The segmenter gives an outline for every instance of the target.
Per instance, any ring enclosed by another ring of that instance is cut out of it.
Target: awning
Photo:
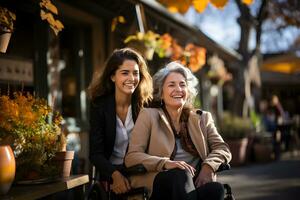
[[[263,71],[275,72],[287,74],[300,74],[300,57],[299,57],[295,54],[288,54],[284,55],[281,55],[267,59],[264,61],[261,69]]]

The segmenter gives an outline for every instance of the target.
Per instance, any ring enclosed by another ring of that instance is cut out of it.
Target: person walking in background
[[[288,112],[284,110],[282,105],[277,95],[273,95],[271,101],[271,105],[275,114],[276,126],[276,135],[275,137],[276,139],[279,143],[279,151],[281,151],[281,143],[285,144],[284,145],[284,150],[287,151],[289,150],[291,135],[291,129],[292,123],[290,118]],[[280,157],[281,156],[277,157],[275,155],[276,159],[279,159]]]
[[[259,105],[261,116],[261,121],[263,126],[263,130],[268,133],[269,133],[272,138],[273,152],[273,156],[276,160],[280,158],[280,154],[281,134],[278,130],[277,132],[277,127],[276,114],[272,106],[271,105],[271,101],[270,103],[266,100],[261,100],[260,104]]]
[[[224,199],[224,189],[222,184],[215,182],[216,178],[216,171],[222,163],[228,163],[231,158],[231,154],[227,145],[217,131],[210,113],[203,111],[194,109],[192,103],[197,93],[196,87],[199,82],[189,69],[176,62],[171,62],[165,67],[158,71],[153,78],[154,90],[151,108],[145,108],[140,112],[132,133],[127,154],[125,157],[125,166],[130,167],[142,163],[147,170],[147,174],[130,177],[132,187],[139,187],[143,186],[147,187],[151,195],[150,200],[161,200],[170,199],[174,200],[197,199]]]
[[[140,54],[128,47],[123,49],[115,50],[108,59],[101,77],[96,77],[91,83],[88,89],[91,100],[90,117],[90,146],[89,159],[99,172],[101,177],[105,177],[108,180],[112,180],[111,188],[114,193],[119,194],[127,192],[131,188],[128,179],[121,173],[124,167],[123,160],[127,149],[131,131],[135,121],[139,112],[152,98],[152,79],[148,71],[145,61]]]

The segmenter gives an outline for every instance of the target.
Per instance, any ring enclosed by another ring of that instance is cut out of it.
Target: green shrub
[[[247,137],[251,132],[253,128],[252,125],[251,120],[248,118],[244,118],[232,115],[231,113],[225,112],[223,115],[221,120],[219,124],[220,129],[220,133],[224,139],[239,139]]]

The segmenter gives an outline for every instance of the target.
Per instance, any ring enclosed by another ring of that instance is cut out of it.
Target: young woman
[[[130,188],[130,184],[126,177],[122,174],[123,164],[123,159],[127,150],[128,143],[133,126],[139,112],[152,98],[152,80],[147,68],[145,61],[135,50],[125,48],[114,51],[107,61],[101,77],[96,78],[89,86],[89,92],[91,100],[90,119],[90,148],[89,157],[91,162],[100,173],[101,177],[107,180],[112,180],[111,188],[115,194],[119,194],[127,192]]]
[[[195,110],[192,106],[193,100],[197,93],[196,87],[198,82],[195,76],[187,68],[176,62],[172,62],[155,74],[153,78],[154,89],[153,98],[154,104],[152,108],[146,108],[141,111],[134,127],[127,154],[125,158],[125,164],[129,167],[138,164],[143,164],[147,171],[145,175],[136,176],[131,178],[132,187],[146,186],[152,193],[150,200],[159,200],[170,199],[174,200],[197,199],[204,199],[217,200],[224,198],[224,189],[221,183],[215,182],[215,172],[222,163],[228,163],[231,158],[231,154],[227,145],[217,131],[210,113],[199,110]]]

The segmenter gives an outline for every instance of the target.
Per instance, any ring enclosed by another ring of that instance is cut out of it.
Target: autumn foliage
[[[183,47],[177,43],[177,40],[173,38],[170,34],[166,33],[161,35],[152,31],[148,31],[145,33],[138,32],[134,35],[129,35],[124,41],[125,45],[126,44],[132,41],[139,41],[145,44],[145,46],[149,48],[153,48],[155,52],[159,58],[169,58],[175,61],[180,61],[182,64],[187,66],[194,72],[198,71],[206,62],[206,49],[191,43],[189,43]]]
[[[41,0],[41,1],[39,4],[41,9],[40,14],[42,20],[46,20],[49,24],[51,29],[54,31],[55,35],[57,35],[64,27],[60,20],[54,18],[55,15],[58,15],[58,11],[55,5],[49,0]]]
[[[0,143],[9,144],[12,146],[17,160],[17,169],[20,169],[17,175],[28,173],[28,170],[33,170],[41,174],[49,173],[44,167],[46,166],[46,162],[54,156],[56,152],[61,150],[62,145],[66,142],[61,130],[61,124],[62,118],[60,114],[54,112],[44,99],[37,98],[29,94],[23,94],[20,92],[15,92],[12,99],[7,95],[0,95]],[[48,167],[50,171],[49,165]]]
[[[180,0],[182,1],[174,0],[158,0],[160,3],[167,7],[170,12],[178,12],[183,14],[184,13],[192,6],[194,7],[196,11],[200,12],[200,13],[204,11],[210,2],[215,8],[221,9],[225,7],[229,0]],[[248,5],[252,4],[254,0],[242,0],[242,2],[247,5]]]

